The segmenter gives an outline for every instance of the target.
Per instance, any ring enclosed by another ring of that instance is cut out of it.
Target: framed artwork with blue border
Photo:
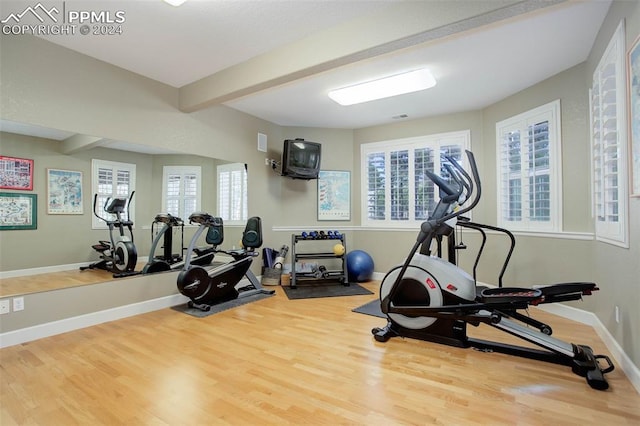
[[[47,169],[47,214],[83,214],[83,198],[82,183],[83,175],[81,171],[64,170],[56,169]]]
[[[342,171],[320,170],[318,177],[318,221],[350,221],[350,171]]]
[[[31,194],[0,192],[0,230],[10,230],[37,229],[37,194]]]

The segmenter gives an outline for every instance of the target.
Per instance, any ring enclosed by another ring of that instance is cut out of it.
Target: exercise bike
[[[380,328],[372,328],[372,333],[377,341],[384,342],[395,336],[404,336],[464,348],[472,347],[482,350],[499,352],[569,366],[573,372],[586,378],[588,384],[594,389],[605,390],[610,386],[603,375],[614,370],[614,365],[606,355],[595,355],[590,347],[566,342],[550,336],[541,331],[521,325],[513,312],[541,304],[580,299],[598,289],[594,283],[575,282],[525,288],[513,288],[507,287],[487,288],[477,291],[474,278],[450,262],[429,254],[432,241],[440,235],[448,235],[455,226],[457,218],[477,206],[481,195],[481,184],[473,153],[466,151],[473,178],[451,157],[447,157],[449,164],[444,165],[451,179],[451,183],[437,175],[427,171],[427,175],[439,188],[440,200],[433,210],[428,220],[422,223],[417,239],[404,263],[390,270],[382,281],[380,289],[381,311],[387,315],[387,326]],[[486,324],[543,348],[542,350],[470,338],[467,335],[467,323],[476,326]],[[471,197],[474,191],[474,183],[477,188],[475,197],[468,206],[462,207]],[[606,361],[606,366],[601,368],[600,360]]]
[[[180,217],[174,216],[168,213],[159,213],[155,217],[151,227],[151,234],[154,235],[154,228],[158,223],[163,225],[153,238],[147,263],[145,264],[140,273],[144,274],[162,272],[171,270],[173,265],[182,261],[182,253],[176,254],[173,253],[173,230],[179,227],[181,231],[181,250],[184,244],[184,222]],[[163,243],[163,254],[156,257],[156,250],[162,239]]]
[[[223,226],[223,219],[201,212],[190,214],[189,221],[199,225],[191,240],[187,251],[185,264],[177,279],[177,286],[181,294],[189,297],[188,307],[208,312],[212,306],[235,299],[247,297],[257,294],[274,294],[275,290],[267,290],[263,288],[257,278],[249,268],[254,257],[258,255],[257,249],[262,245],[262,239],[261,218],[252,216],[248,221],[242,236],[242,243],[243,249],[235,250],[226,250],[216,249],[215,253],[223,253],[231,256],[233,261],[208,270],[201,266],[193,266],[191,260],[197,240],[204,231],[209,229],[221,230]],[[208,240],[219,246],[223,240],[223,233],[215,232]],[[244,276],[249,280],[249,284],[237,290],[236,286]]]
[[[94,194],[93,211],[95,216],[106,223],[108,227],[110,240],[99,240],[98,244],[92,245],[92,248],[99,253],[101,260],[93,263],[87,266],[80,267],[80,270],[95,269],[101,269],[113,272],[115,277],[123,276],[130,272],[134,271],[137,260],[137,252],[134,243],[134,238],[132,229],[134,221],[122,219],[122,215],[126,209],[127,217],[129,217],[129,207],[133,198],[135,191],[133,191],[128,198],[114,198],[108,197],[105,201],[103,209],[106,213],[116,216],[115,220],[110,220],[99,215],[97,211],[97,206],[98,194]],[[114,232],[116,228],[118,232],[117,238],[114,238]],[[129,236],[125,234],[125,227],[128,231]]]
[[[151,227],[152,241],[147,263],[143,267],[141,271],[130,271],[114,274],[116,278],[135,275],[156,273],[182,269],[185,264],[182,254],[173,253],[173,230],[177,227],[181,227],[181,251],[184,251],[184,223],[182,219],[167,213],[159,213],[155,217]],[[212,246],[194,248],[194,257],[191,258],[191,264],[203,266],[210,264],[214,259],[216,247],[216,236],[218,231],[214,228],[210,228],[205,240]],[[156,250],[161,241],[163,245],[163,255],[156,256]],[[154,234],[154,227],[161,222],[162,226],[158,232]]]

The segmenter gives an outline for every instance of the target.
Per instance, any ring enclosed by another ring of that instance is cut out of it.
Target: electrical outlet
[[[265,164],[266,166],[270,166],[271,164],[271,160],[269,158],[265,158]]]
[[[13,298],[13,311],[15,312],[24,310],[24,297],[15,297],[17,298]]]
[[[0,314],[5,314],[10,313],[10,300],[8,299],[3,299],[1,300],[0,301]]]
[[[620,323],[620,310],[618,306],[615,306],[615,319],[616,323]]]

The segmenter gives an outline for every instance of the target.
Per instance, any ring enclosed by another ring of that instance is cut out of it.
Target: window
[[[244,224],[248,217],[248,210],[247,201],[248,197],[246,164],[242,163],[234,163],[232,164],[218,165],[217,170],[218,194],[218,214],[226,224]]]
[[[104,210],[106,201],[110,198],[128,198],[135,189],[135,178],[136,164],[122,163],[93,159],[92,162],[92,193],[97,195],[96,210],[99,215],[109,220],[115,220],[116,216],[112,214],[107,214]],[[92,228],[97,229],[106,228],[106,224],[94,216],[92,219]],[[135,216],[134,211],[135,201],[129,208],[132,220]],[[129,220],[126,209],[121,219]]]
[[[550,103],[502,121],[496,124],[497,156],[498,225],[513,230],[539,232],[560,232],[562,228],[561,163],[560,110],[560,100]]]
[[[201,204],[201,166],[165,166],[163,169],[163,198],[162,203],[164,211],[174,216],[180,217],[186,224],[190,215],[194,212],[199,211]]]
[[[438,193],[435,189],[435,185],[424,172],[425,170],[434,171],[446,178],[447,170],[441,167],[442,155],[449,155],[464,164],[466,157],[462,154],[470,145],[470,131],[462,131],[435,135],[365,144],[361,145],[362,171],[362,226],[413,227],[427,219],[438,200]]]
[[[593,74],[592,87],[590,91],[591,109],[592,164],[593,196],[596,239],[628,248],[627,185],[627,161],[626,106],[625,47],[625,35],[624,26],[621,22]]]

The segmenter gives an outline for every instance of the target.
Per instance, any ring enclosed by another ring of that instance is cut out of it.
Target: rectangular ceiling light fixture
[[[338,104],[346,106],[399,95],[424,90],[432,87],[436,85],[436,80],[428,69],[424,68],[409,72],[351,86],[331,91],[327,95]]]
[[[167,3],[173,6],[179,6],[186,2],[188,0],[163,0]]]

